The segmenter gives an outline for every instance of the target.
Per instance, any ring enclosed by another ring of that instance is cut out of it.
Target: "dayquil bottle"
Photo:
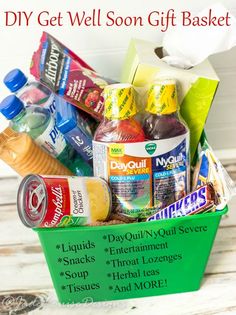
[[[8,127],[0,134],[0,158],[20,175],[25,176],[29,174],[36,174],[38,173],[48,175],[72,175],[72,173],[58,161],[42,150],[31,138],[31,137],[24,133],[18,133]]]
[[[113,212],[120,213],[133,217],[138,217],[137,213],[146,205],[146,200],[144,195],[146,194],[145,179],[140,172],[141,168],[145,168],[145,161],[136,157],[136,153],[132,156],[132,152],[127,153],[130,148],[132,150],[132,146],[145,140],[144,132],[140,123],[135,118],[137,111],[135,100],[135,95],[133,87],[129,84],[114,84],[106,87],[104,91],[105,105],[104,119],[100,124],[96,130],[93,143],[94,160],[94,175],[103,178],[109,182],[111,186],[113,195]]]
[[[181,198],[189,191],[189,174],[190,170],[189,163],[189,132],[188,128],[179,115],[179,108],[177,95],[176,80],[164,80],[162,81],[156,81],[149,89],[146,110],[146,114],[143,123],[143,129],[145,133],[146,140],[153,140],[157,148],[158,155],[155,158],[152,171],[153,183],[153,204],[157,209],[161,209]]]
[[[137,109],[135,101],[135,96],[133,88],[130,84],[114,84],[106,87],[104,91],[105,103],[105,109],[104,118],[98,127],[95,133],[94,140],[107,143],[111,142],[120,143],[127,143],[144,141],[145,139],[141,124],[134,118],[137,113]]]

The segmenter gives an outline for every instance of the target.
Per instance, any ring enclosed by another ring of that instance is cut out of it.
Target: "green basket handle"
[[[207,137],[205,131],[206,130],[203,130],[200,138],[200,143],[202,147],[207,140]]]

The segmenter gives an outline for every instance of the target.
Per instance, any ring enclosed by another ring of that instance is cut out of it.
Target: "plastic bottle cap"
[[[0,112],[9,120],[13,119],[16,115],[18,115],[23,108],[24,108],[24,104],[17,96],[13,95],[10,95],[4,99],[3,100],[0,105]]]
[[[148,93],[148,99],[147,104],[146,111],[153,114],[166,115],[171,114],[177,111],[178,109],[178,101],[177,96],[176,81],[172,79],[166,79],[164,80],[159,80],[154,82],[151,86]]]
[[[16,92],[21,88],[27,83],[28,79],[23,72],[19,69],[15,69],[11,71],[5,76],[3,81],[7,88],[12,92]]]
[[[56,97],[55,99],[55,103],[57,110],[56,117],[56,121],[57,129],[63,134],[65,134],[73,129],[77,126],[77,121],[76,108],[72,105],[60,97]]]
[[[105,87],[104,91],[105,105],[105,117],[110,120],[118,119],[119,120],[123,120],[133,116],[137,113],[137,109],[135,99],[134,90],[131,84],[112,84],[114,85],[109,85]]]

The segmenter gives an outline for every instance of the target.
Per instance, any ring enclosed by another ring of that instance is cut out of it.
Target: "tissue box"
[[[218,86],[219,80],[213,68],[208,60],[190,69],[182,69],[170,66],[161,60],[162,56],[162,48],[151,42],[141,40],[133,39],[130,43],[123,67],[121,81],[131,83],[137,87],[143,87],[145,91],[148,89],[150,83],[156,79],[167,78],[175,78],[179,84],[178,96],[181,108],[181,115],[188,125],[191,136],[191,159],[193,159],[212,103]]]

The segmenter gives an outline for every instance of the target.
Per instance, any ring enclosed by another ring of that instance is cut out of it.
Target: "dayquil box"
[[[137,87],[142,87],[144,92],[148,90],[150,84],[157,79],[172,78],[178,80],[178,97],[181,109],[180,111],[183,118],[188,125],[190,132],[190,136],[191,158],[193,159],[197,147],[212,103],[218,86],[219,80],[213,68],[208,60],[190,69],[183,69],[174,67],[169,65],[162,60],[163,55],[162,48],[151,42],[136,39],[132,39],[130,43],[123,67],[121,81],[130,83]]]

